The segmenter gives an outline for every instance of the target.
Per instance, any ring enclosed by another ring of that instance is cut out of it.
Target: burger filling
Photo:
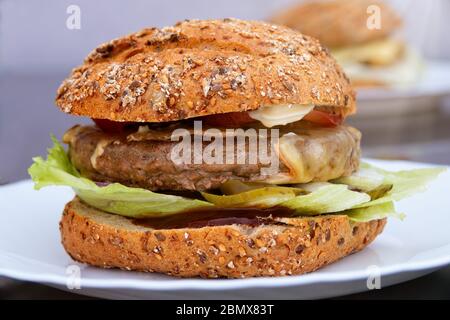
[[[125,185],[141,187],[152,191],[169,190],[188,190],[203,191],[217,189],[228,180],[238,180],[246,182],[266,182],[271,184],[304,183],[315,181],[327,181],[351,174],[358,169],[360,150],[360,133],[354,128],[343,126],[325,128],[305,123],[283,127],[280,131],[279,147],[281,159],[277,173],[271,176],[265,175],[261,168],[269,165],[262,163],[256,155],[256,163],[240,163],[220,164],[196,163],[178,164],[171,160],[171,150],[178,142],[171,141],[171,134],[179,125],[156,129],[150,129],[146,126],[140,126],[139,129],[112,134],[105,132],[94,126],[77,126],[66,132],[63,141],[69,145],[69,153],[71,162],[83,176],[95,181],[110,182],[119,182]],[[251,148],[249,139],[245,139],[247,152],[257,152],[256,148]],[[203,141],[203,149],[207,148],[208,142]],[[236,143],[233,149],[237,153]],[[223,147],[222,152],[227,152]]]
[[[236,224],[287,223],[282,217],[309,216],[324,214],[344,214],[354,221],[366,221],[391,216],[403,217],[394,209],[393,202],[421,189],[425,183],[439,174],[442,169],[420,169],[411,171],[389,172],[360,161],[360,134],[356,129],[342,125],[342,116],[335,108],[288,105],[262,108],[258,111],[215,115],[168,123],[122,123],[95,119],[96,126],[76,126],[67,131],[62,140],[69,146],[68,153],[56,139],[46,159],[36,157],[29,171],[37,189],[50,185],[69,185],[81,201],[99,210],[135,219],[138,223],[160,228],[202,227],[209,225]]]

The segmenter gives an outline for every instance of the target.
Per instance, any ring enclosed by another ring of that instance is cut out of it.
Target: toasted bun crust
[[[394,12],[392,8],[382,1],[376,0],[323,0],[321,1],[310,1],[306,3],[302,3],[289,8],[270,18],[272,22],[287,26],[316,38],[323,44],[330,47],[340,47],[358,44],[384,38],[392,33],[402,25],[401,18]],[[374,5],[380,7],[381,19],[381,29],[371,29],[367,28],[367,21],[371,13],[367,12],[368,7]]]
[[[346,215],[332,215],[316,217],[281,218],[277,224],[254,227],[238,225],[219,226],[190,229],[172,229],[156,230],[132,224],[129,219],[97,210],[84,204],[76,198],[66,205],[60,225],[63,247],[74,260],[100,267],[164,273],[181,277],[193,277],[198,276],[210,278],[223,277],[234,278],[260,276],[272,276],[301,274],[310,272],[364,248],[382,231],[386,223],[386,218],[365,223],[350,223]]]
[[[90,53],[82,65],[74,69],[69,78],[64,81],[58,90],[56,104],[65,112],[83,116],[121,121],[148,122],[162,122],[206,115],[253,110],[265,105],[294,104],[313,104],[319,106],[329,106],[342,110],[345,116],[355,111],[355,95],[345,74],[318,41],[289,29],[261,22],[224,19],[223,20],[187,21],[163,29],[151,28],[103,44]]]

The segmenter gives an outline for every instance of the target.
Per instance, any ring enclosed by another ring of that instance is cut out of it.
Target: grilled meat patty
[[[260,162],[240,164],[177,164],[172,161],[171,154],[172,149],[178,142],[169,140],[174,127],[152,130],[141,126],[139,130],[117,133],[107,133],[94,126],[75,126],[65,133],[64,142],[69,143],[69,152],[72,163],[83,175],[95,181],[104,182],[117,182],[130,186],[136,186],[152,190],[194,190],[201,191],[215,189],[228,180],[233,179],[250,182],[279,181],[289,184],[289,179],[296,183],[306,183],[312,181],[326,181],[350,174],[358,168],[360,153],[360,134],[356,129],[345,126],[330,128],[321,128],[308,125],[285,126],[279,130],[280,142],[285,144],[283,149],[286,154],[281,153],[277,174],[269,176],[262,174],[261,168],[268,166]],[[302,165],[295,168],[287,161],[293,158]],[[283,135],[290,136],[291,143],[286,146]],[[248,156],[251,151],[247,144],[245,149]],[[204,147],[210,142],[203,142]]]

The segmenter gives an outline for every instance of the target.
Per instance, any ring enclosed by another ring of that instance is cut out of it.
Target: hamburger
[[[394,209],[393,202],[420,188],[440,170],[425,169],[408,172],[388,172],[360,162],[360,132],[343,124],[344,119],[355,111],[355,95],[347,78],[337,63],[317,40],[287,28],[261,22],[224,19],[184,21],[162,29],[150,28],[103,44],[90,53],[81,66],[77,67],[58,89],[56,103],[63,112],[93,119],[93,124],[71,127],[61,139],[69,146],[67,152],[55,137],[46,159],[36,157],[29,171],[37,189],[50,185],[70,186],[75,192],[75,198],[65,206],[60,224],[62,244],[73,260],[99,267],[163,273],[181,277],[234,278],[260,276],[282,276],[310,272],[364,248],[382,232],[388,216],[403,217]]]
[[[422,68],[422,63],[417,53],[395,34],[402,25],[402,20],[397,14],[386,2],[367,0],[350,0],[346,1],[330,0],[321,0],[317,1],[306,1],[278,13],[269,19],[273,22],[287,26],[319,39],[321,43],[330,48],[333,55],[344,69],[355,87],[390,86],[403,86],[413,83],[419,79]]]

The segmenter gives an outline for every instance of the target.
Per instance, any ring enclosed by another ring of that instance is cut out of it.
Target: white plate
[[[369,266],[376,266],[381,275],[381,286],[387,286],[418,277],[433,271],[450,263],[450,198],[448,192],[450,188],[450,172],[447,171],[431,184],[428,191],[398,203],[398,209],[408,214],[405,221],[390,220],[383,234],[366,249],[313,273],[299,276],[272,278],[255,278],[234,280],[180,279],[162,275],[114,270],[104,270],[75,263],[65,253],[60,243],[58,223],[64,204],[72,198],[72,192],[67,188],[55,187],[34,191],[30,180],[0,187],[0,274],[13,278],[43,283],[66,290],[66,283],[73,283],[74,278],[66,273],[72,270],[68,266],[75,265],[81,268],[81,289],[73,291],[82,294],[106,298],[203,299],[225,298],[232,299],[244,298],[251,299],[278,299],[321,298],[343,295],[367,290],[367,279],[370,274],[375,275]],[[427,166],[419,163],[384,161],[372,161],[377,165],[390,170],[408,169]]]
[[[408,86],[384,88],[371,88],[359,89],[357,93],[358,113],[352,117],[356,118],[392,115],[399,115],[408,114],[416,112],[429,112],[429,110],[437,107],[439,100],[443,97],[450,95],[450,62],[440,61],[427,61],[421,79],[416,83]]]

